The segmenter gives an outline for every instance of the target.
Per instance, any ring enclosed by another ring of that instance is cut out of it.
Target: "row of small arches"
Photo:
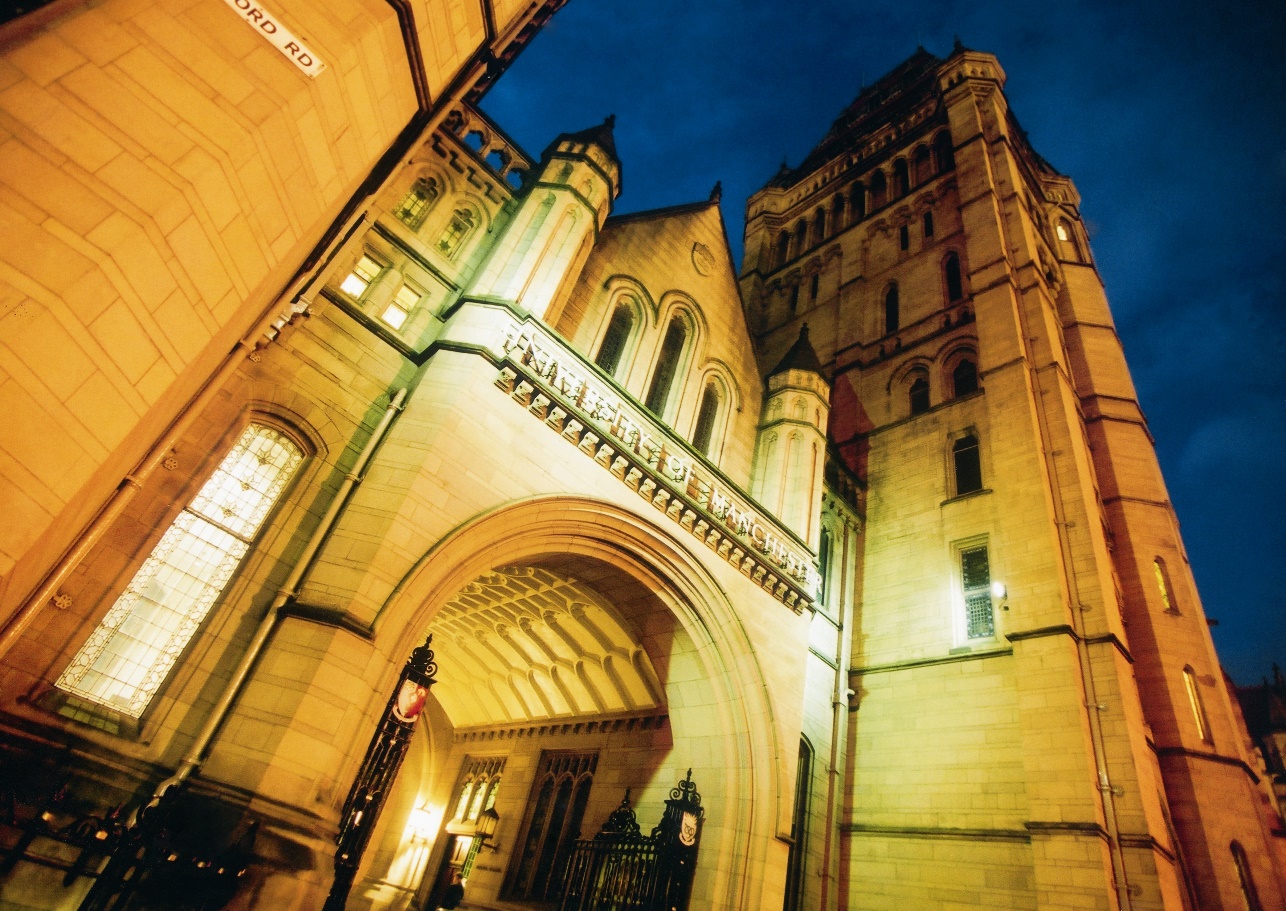
[[[955,164],[951,139],[947,130],[941,130],[929,144],[922,143],[915,147],[910,157],[900,156],[893,162],[888,175],[879,167],[864,181],[859,181],[834,196],[829,206],[821,205],[809,216],[801,217],[793,227],[781,229],[773,243],[773,268],[777,268],[846,228],[862,220],[869,214],[906,195],[913,189],[954,168]]]

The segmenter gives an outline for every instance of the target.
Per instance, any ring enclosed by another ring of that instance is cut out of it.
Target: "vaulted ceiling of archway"
[[[549,566],[506,566],[484,574],[466,586],[438,612],[431,625],[440,671],[433,692],[457,729],[565,718],[619,714],[657,708],[664,703],[663,689],[650,659],[622,614],[591,586]]]

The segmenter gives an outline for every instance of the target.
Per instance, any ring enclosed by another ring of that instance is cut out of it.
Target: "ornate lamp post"
[[[343,911],[363,854],[404,757],[437,671],[430,635],[422,646],[416,648],[408,660],[386,707],[343,807],[335,857],[335,877],[323,911]]]

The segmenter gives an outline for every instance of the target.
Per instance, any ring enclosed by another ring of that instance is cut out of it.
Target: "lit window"
[[[972,435],[966,435],[955,442],[952,448],[957,496],[982,490],[981,470],[978,438]]]
[[[1179,613],[1176,601],[1166,565],[1162,558],[1158,557],[1154,559],[1154,573],[1163,605],[1166,611],[1172,613]]]
[[[1237,872],[1245,911],[1262,911],[1262,906],[1252,877],[1248,858],[1241,844],[1236,841],[1232,841],[1230,847]]]
[[[1185,666],[1183,673],[1185,689],[1198,731],[1201,740],[1207,743],[1213,743],[1208,721],[1199,689],[1195,673],[1191,666]]]
[[[163,535],[127,587],[57,681],[57,687],[136,718],[141,716],[232,576],[270,510],[303,458],[303,453],[284,433],[263,425],[251,424],[194,498]]]
[[[620,304],[614,310],[594,363],[608,373],[614,375],[618,367],[634,321],[632,309],[628,304]]]
[[[995,631],[988,552],[984,546],[962,550],[960,554],[961,562],[961,574],[964,598],[966,636],[969,640],[993,637]]]
[[[389,304],[381,316],[381,320],[396,330],[402,327],[411,311],[418,303],[421,293],[410,285],[403,285],[395,297],[394,301]]]
[[[459,209],[454,212],[445,232],[438,242],[437,246],[440,252],[449,257],[454,257],[474,228],[475,222],[475,217],[473,212],[467,209]]]
[[[1057,238],[1061,241],[1070,241],[1070,233],[1065,223],[1060,221],[1056,227]]]
[[[718,391],[715,383],[711,382],[705,388],[698,411],[697,419],[692,441],[694,448],[706,455],[711,455],[711,445],[714,427],[718,413],[719,399]]]
[[[427,178],[419,178],[394,211],[395,216],[413,230],[419,228],[423,223],[433,202],[438,198],[438,191],[436,182]]]
[[[368,255],[363,255],[340,286],[341,291],[354,298],[360,298],[384,268],[381,264]]]

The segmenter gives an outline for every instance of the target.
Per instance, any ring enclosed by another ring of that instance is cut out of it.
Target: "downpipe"
[[[409,390],[404,388],[397,391],[352,468],[346,476],[258,626],[255,633],[197,736],[173,774],[158,785],[154,792],[152,803],[159,802],[170,789],[183,786],[200,767],[217,732],[231,710],[247,678],[282,616],[282,610],[296,595],[318,551],[329,534],[352,492],[363,481],[365,468],[383,440],[396,416],[404,407]]]

